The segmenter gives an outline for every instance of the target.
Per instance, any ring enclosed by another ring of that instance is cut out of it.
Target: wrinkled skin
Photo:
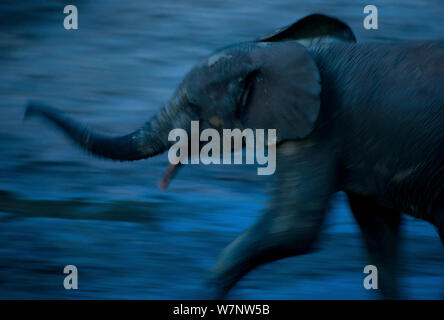
[[[389,44],[356,44],[347,28],[333,21],[333,25],[303,39],[291,36],[291,28],[301,29],[301,22],[273,36],[223,49],[200,62],[188,73],[170,101],[162,111],[140,129],[124,137],[106,137],[93,133],[80,124],[48,107],[32,103],[26,113],[44,115],[80,145],[96,155],[123,161],[150,157],[167,150],[171,143],[167,139],[169,130],[176,128],[189,129],[191,120],[200,120],[200,129],[247,128],[278,129],[276,184],[266,211],[253,226],[244,232],[224,250],[207,278],[205,299],[223,298],[241,277],[259,265],[276,260],[309,252],[318,236],[332,195],[341,189],[347,193],[352,211],[363,233],[372,263],[378,267],[380,289],[386,298],[398,297],[396,281],[398,237],[401,213],[406,213],[434,224],[444,242],[444,42],[432,42]],[[170,166],[161,185],[165,187],[175,168]],[[316,15],[310,19],[328,19]]]

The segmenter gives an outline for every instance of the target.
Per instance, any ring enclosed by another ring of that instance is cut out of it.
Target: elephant
[[[227,128],[276,129],[277,168],[271,198],[264,212],[255,223],[224,249],[206,278],[204,299],[223,299],[243,276],[260,265],[281,259],[309,253],[318,238],[333,194],[343,191],[347,196],[351,210],[362,232],[371,263],[378,268],[380,291],[383,297],[391,299],[399,297],[398,274],[398,252],[401,215],[405,214],[427,221],[435,226],[442,241],[444,235],[444,41],[408,41],[396,43],[359,43],[348,25],[336,18],[314,13],[267,36],[222,48],[201,60],[188,72],[166,105],[144,125],[128,135],[112,136],[100,134],[45,104],[34,102],[28,104],[26,115],[38,115],[47,119],[84,149],[100,157],[123,161],[149,158],[168,150],[173,143],[166,138],[173,128],[190,129],[190,121],[199,121],[201,130],[211,127],[219,132]],[[166,186],[177,166],[170,166],[161,185]]]

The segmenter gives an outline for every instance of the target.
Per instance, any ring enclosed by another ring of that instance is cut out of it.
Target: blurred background
[[[181,79],[194,63],[214,50],[233,43],[255,39],[312,13],[322,13],[338,17],[351,26],[359,41],[390,41],[443,38],[443,0],[366,1],[346,0],[260,0],[66,1],[2,0],[0,6],[0,298],[76,299],[80,298],[187,299],[197,289],[207,269],[211,267],[221,250],[261,214],[272,178],[257,175],[255,166],[185,166],[164,193],[156,187],[167,164],[167,155],[132,163],[116,163],[95,158],[80,150],[51,127],[38,120],[22,122],[25,103],[30,100],[40,100],[64,111],[98,130],[117,134],[126,133],[148,120],[172,94]],[[248,274],[229,295],[235,299],[376,299],[378,293],[363,289],[363,269],[367,262],[362,240],[343,196],[340,192],[332,201],[325,229],[314,253],[265,265]],[[424,222],[405,217],[403,227],[401,284],[403,297],[419,299],[444,299],[444,249],[433,227]],[[63,286],[63,267],[71,264],[78,267],[80,289],[67,291]],[[366,4],[376,5],[379,10],[379,30],[364,30],[362,23]],[[79,30],[63,29],[63,7],[69,4],[78,6]]]

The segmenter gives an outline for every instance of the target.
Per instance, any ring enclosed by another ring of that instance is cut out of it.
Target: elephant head
[[[324,37],[329,34],[337,37],[337,29],[330,25],[338,25],[342,28],[339,37],[343,34],[343,24],[335,19],[320,15],[312,15],[286,28],[271,36],[254,42],[244,43],[225,48],[198,62],[185,77],[170,100],[161,111],[139,129],[127,135],[119,137],[110,137],[93,132],[81,124],[61,114],[52,108],[32,102],[27,109],[26,115],[40,115],[50,120],[78,144],[95,155],[121,161],[149,158],[167,150],[172,144],[168,139],[169,131],[178,128],[189,131],[191,120],[199,121],[200,129],[213,128],[219,131],[223,129],[247,128],[256,129],[276,129],[277,143],[289,139],[302,139],[311,133],[318,117],[320,106],[320,77],[316,65],[307,49],[297,41],[279,42],[283,40],[300,40],[304,42],[309,37]],[[303,31],[311,29],[309,33]]]
[[[187,75],[178,90],[179,97],[173,98],[181,101],[182,106],[200,122],[202,128],[212,127],[218,130],[222,128],[277,129],[278,140],[303,138],[311,132],[319,111],[320,80],[317,68],[309,53],[302,45],[295,43],[288,44],[276,43],[248,43],[227,48],[217,52],[197,64]]]

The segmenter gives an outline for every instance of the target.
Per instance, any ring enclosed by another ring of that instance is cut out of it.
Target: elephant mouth
[[[234,164],[258,164],[257,175],[273,175],[276,169],[276,129],[257,129],[245,128],[242,130],[238,128],[231,129],[225,128],[220,131],[213,128],[206,128],[200,131],[199,121],[192,120],[188,130],[177,128],[171,130],[168,135],[168,142],[176,142],[169,147],[168,156],[169,163],[161,180],[158,185],[161,190],[164,190],[177,173],[179,168],[184,164],[221,164],[225,165]]]
[[[176,175],[178,171],[178,169],[183,165],[180,163],[176,164],[172,164],[170,163],[167,167],[164,174],[163,178],[160,181],[158,185],[159,187],[162,191],[166,189],[168,186],[170,182]]]

